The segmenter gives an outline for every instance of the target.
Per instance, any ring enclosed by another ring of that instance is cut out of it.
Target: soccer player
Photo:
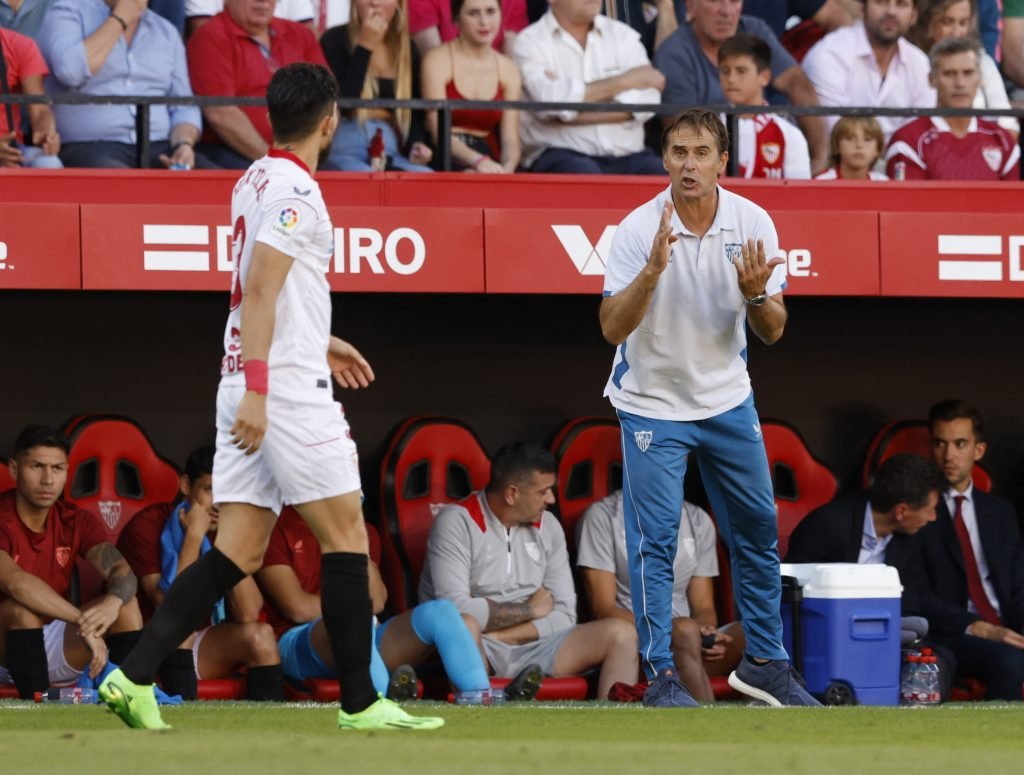
[[[238,584],[215,606],[213,616],[172,653],[160,668],[160,681],[165,691],[193,701],[197,696],[197,679],[217,679],[231,677],[239,667],[245,667],[246,697],[251,700],[284,701],[281,661],[271,625],[259,621],[263,600],[253,578],[247,578]],[[117,545],[139,580],[141,609],[146,617],[158,608],[174,578],[209,550],[216,533],[218,515],[213,503],[212,473],[215,447],[208,445],[193,450],[188,456],[180,484],[180,494],[175,502],[155,504],[137,513],[120,533]]]
[[[267,102],[274,143],[266,156],[254,162],[233,188],[232,213],[235,265],[217,405],[217,450],[214,463],[214,500],[220,510],[216,546],[178,575],[131,655],[99,687],[100,698],[130,727],[164,729],[151,684],[162,661],[206,619],[214,603],[235,585],[259,569],[275,521],[284,502],[292,503],[310,525],[322,548],[321,579],[323,616],[343,690],[337,725],[343,729],[439,728],[442,718],[415,718],[375,692],[369,671],[372,615],[368,584],[367,536],[363,521],[357,451],[339,404],[333,401],[330,377],[350,388],[367,387],[374,377],[370,365],[354,346],[330,334],[330,297],[326,274],[333,250],[333,227],[313,172],[329,149],[339,121],[337,84],[325,67],[295,62],[276,71],[267,89]]]
[[[617,346],[613,367],[605,390],[620,418],[624,457],[624,510],[632,595],[642,663],[650,682],[643,703],[660,707],[695,707],[697,703],[679,680],[671,649],[673,561],[676,553],[687,455],[695,452],[717,524],[729,549],[746,643],[745,655],[728,681],[736,689],[771,705],[820,705],[803,688],[783,649],[776,514],[769,469],[746,365],[746,325],[767,345],[781,338],[788,315],[782,298],[785,283],[775,227],[765,210],[717,185],[728,159],[728,132],[718,116],[704,109],[685,110],[668,125],[662,136],[663,163],[671,178],[670,187],[628,215],[617,230],[608,261],[599,320],[606,340]]]
[[[60,500],[67,480],[69,443],[61,432],[41,425],[29,425],[18,435],[9,467],[17,486],[0,496],[0,683],[14,682],[24,699],[54,684],[74,682],[87,667],[92,678],[105,667],[109,650],[110,660],[117,661],[137,641],[142,622],[135,596],[137,581],[126,562],[110,542],[102,524],[93,513],[76,508]],[[105,595],[79,608],[66,599],[78,557],[89,561],[105,580]]]
[[[811,175],[810,158],[806,139],[797,127],[784,119],[771,114],[745,114],[738,117],[740,176],[747,178],[792,179],[809,179]],[[740,33],[725,41],[718,50],[718,67],[722,90],[727,100],[734,105],[765,105],[764,89],[771,83],[771,49],[765,41],[754,35]]]

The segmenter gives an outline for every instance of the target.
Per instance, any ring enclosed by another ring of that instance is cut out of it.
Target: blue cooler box
[[[897,569],[885,565],[836,563],[832,564],[781,564],[781,575],[796,577],[802,589],[803,599],[800,608],[800,651],[802,670],[809,691],[829,704],[897,705],[899,701],[900,667],[901,596],[902,588]],[[784,647],[793,656],[793,622],[791,605],[783,603]]]

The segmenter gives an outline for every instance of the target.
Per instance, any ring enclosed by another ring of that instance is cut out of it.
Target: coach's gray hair
[[[963,37],[951,37],[940,40],[933,45],[929,53],[930,69],[934,72],[940,59],[950,56],[970,52],[974,53],[980,70],[982,55],[982,49],[980,43],[975,39]]]

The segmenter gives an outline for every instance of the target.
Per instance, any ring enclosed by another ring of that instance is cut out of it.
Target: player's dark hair
[[[492,458],[490,480],[487,488],[487,492],[500,493],[508,486],[520,484],[531,477],[534,472],[545,473],[553,473],[557,470],[554,454],[540,445],[532,442],[514,442],[502,446]]]
[[[39,424],[30,424],[19,433],[14,443],[13,457],[17,458],[32,448],[41,446],[59,448],[66,454],[70,453],[71,446],[66,437],[62,432],[54,428]]]
[[[951,37],[942,39],[934,44],[928,53],[931,71],[935,70],[940,60],[947,57],[965,53],[973,53],[980,70],[981,54],[981,46],[979,42],[971,38],[959,37]]]
[[[970,419],[975,441],[980,442],[984,440],[984,423],[980,413],[975,406],[965,401],[956,399],[948,399],[937,403],[930,408],[928,415],[928,423],[930,432],[938,421],[949,422],[959,419]]]
[[[755,35],[746,33],[739,33],[722,43],[718,52],[718,64],[721,65],[727,58],[745,56],[752,58],[759,73],[771,69],[771,49],[767,42]]]
[[[215,445],[205,445],[192,450],[186,460],[184,470],[186,476],[188,477],[190,484],[194,485],[201,476],[213,474],[213,463],[215,451]]]
[[[872,509],[881,512],[887,512],[899,503],[906,503],[912,508],[920,508],[926,505],[929,495],[933,492],[942,492],[946,486],[946,480],[942,472],[932,461],[913,453],[899,453],[885,460],[878,468],[868,489],[869,499]]]
[[[696,131],[705,130],[715,138],[719,154],[726,152],[729,148],[729,137],[727,128],[715,112],[697,107],[686,109],[677,116],[673,120],[663,131],[661,139],[661,146],[663,154],[667,149],[669,141],[672,134],[681,128],[688,128]]]
[[[323,118],[333,110],[339,95],[337,83],[333,75],[324,66],[308,63],[293,63],[276,70],[267,88],[267,106],[274,141],[280,143],[297,141],[313,133]]]

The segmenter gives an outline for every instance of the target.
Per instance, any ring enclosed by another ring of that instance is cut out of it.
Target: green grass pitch
[[[437,732],[341,733],[334,727],[335,709],[330,706],[301,704],[275,705],[207,702],[166,709],[164,716],[176,728],[169,732],[130,731],[101,707],[0,702],[0,773],[64,772],[84,775],[229,773],[280,773],[284,775],[365,775],[456,773],[549,773],[553,775],[659,773],[748,773],[872,773],[953,773],[1020,772],[1024,761],[1024,706],[981,703],[925,708],[878,708],[772,709],[729,703],[693,711],[654,710],[603,703],[537,703],[488,709],[414,702],[410,711],[444,715],[448,724]]]

